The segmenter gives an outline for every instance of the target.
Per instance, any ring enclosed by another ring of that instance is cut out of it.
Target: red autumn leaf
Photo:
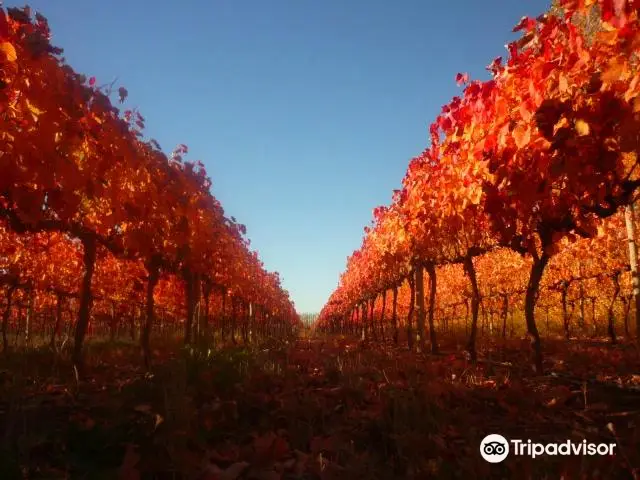
[[[486,69],[490,71],[494,75],[495,75],[499,72],[502,67],[502,57],[496,57],[492,62],[492,63],[487,66]]]
[[[524,16],[523,16],[517,25],[513,28],[512,32],[517,32],[522,30],[529,31],[535,28],[537,23],[534,19]]]
[[[460,85],[465,84],[469,82],[469,76],[467,73],[461,74],[463,73],[458,73],[456,76],[456,81],[457,85]]]

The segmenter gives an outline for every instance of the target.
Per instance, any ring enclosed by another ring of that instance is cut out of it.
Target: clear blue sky
[[[360,245],[364,226],[370,222],[374,206],[390,203],[392,190],[399,186],[409,160],[427,146],[427,127],[443,105],[459,92],[454,80],[457,72],[467,72],[473,77],[487,78],[484,68],[495,56],[506,56],[505,43],[515,37],[509,32],[523,14],[536,16],[546,10],[551,1],[479,0],[440,1],[426,0],[185,0],[181,2],[130,0],[32,0],[27,3],[50,19],[55,45],[64,48],[66,58],[73,68],[104,83],[115,79],[129,90],[128,105],[138,107],[147,120],[147,133],[169,153],[179,142],[190,146],[189,159],[202,159],[213,182],[213,194],[222,201],[225,211],[247,225],[249,237],[269,270],[278,270],[299,311],[318,311],[335,287],[348,255]],[[5,6],[23,6],[25,2],[5,1]]]

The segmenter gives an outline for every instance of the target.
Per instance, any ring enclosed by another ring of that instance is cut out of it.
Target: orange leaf
[[[615,83],[616,81],[620,81],[625,80],[628,74],[628,70],[626,64],[620,62],[616,59],[614,59],[602,75],[602,80],[609,84]]]
[[[9,42],[4,42],[0,44],[0,50],[1,50],[5,53],[6,57],[9,62],[15,62],[17,59],[17,53],[14,46]]]
[[[589,125],[586,121],[579,119],[575,121],[575,128],[579,136],[585,136],[590,133],[590,129]]]
[[[513,131],[512,135],[516,144],[518,148],[522,148],[528,144],[530,140],[530,128],[519,125]]]
[[[520,114],[522,118],[525,122],[529,122],[530,121],[533,114],[532,113],[527,107],[526,102],[522,102],[519,108]]]
[[[559,83],[558,87],[560,92],[563,93],[567,92],[568,88],[569,88],[568,83],[566,76],[561,73],[559,77]]]

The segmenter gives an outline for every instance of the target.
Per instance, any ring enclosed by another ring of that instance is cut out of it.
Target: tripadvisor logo
[[[498,463],[503,461],[509,454],[509,443],[504,437],[498,434],[490,434],[483,439],[480,446],[480,452],[485,461],[492,463]]]
[[[597,444],[593,443],[589,443],[585,440],[578,443],[573,442],[570,440],[560,443],[546,443],[548,444],[535,443],[530,440],[522,440],[514,439],[509,441],[504,437],[498,434],[490,434],[483,439],[480,445],[480,453],[484,460],[490,463],[501,463],[509,454],[511,450],[515,456],[529,456],[533,458],[543,455],[555,456],[556,455],[585,455],[589,456],[600,455],[613,455],[616,443],[603,443]]]

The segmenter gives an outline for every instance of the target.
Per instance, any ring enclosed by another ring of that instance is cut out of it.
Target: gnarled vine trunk
[[[370,315],[369,321],[370,327],[372,334],[373,339],[376,343],[378,341],[376,328],[375,327],[375,323],[374,312],[377,295],[374,295],[370,302],[370,308],[369,317]]]
[[[212,289],[211,281],[205,279],[202,286],[204,302],[204,315],[200,315],[200,323],[199,332],[200,330],[199,340],[202,348],[206,348],[211,339],[209,320],[210,312],[210,297]]]
[[[426,315],[425,308],[424,281],[423,266],[419,263],[415,268],[415,296],[417,327],[418,345],[421,351],[425,351],[426,338],[425,337],[425,319]]]
[[[472,362],[477,360],[476,340],[477,336],[477,326],[480,300],[480,296],[475,269],[472,256],[468,256],[464,258],[463,267],[469,279],[472,288],[471,307],[471,325],[469,338],[467,346],[467,351],[469,352]]]
[[[428,318],[431,349],[431,354],[437,354],[439,350],[437,342],[437,336],[434,324],[434,314],[436,298],[436,289],[437,285],[436,270],[434,264],[427,264],[426,268],[429,276],[430,285],[429,304],[429,309]]]
[[[200,298],[200,279],[199,275],[193,273],[186,268],[183,273],[183,277],[185,281],[185,288],[187,312],[187,317],[185,322],[184,345],[190,345],[194,339],[193,329],[196,324],[196,319],[198,311],[198,306]]]
[[[235,345],[237,344],[237,340],[235,334],[236,328],[236,324],[237,312],[238,302],[235,296],[233,296],[232,299],[232,313],[230,321],[230,325],[231,339],[233,344]]]
[[[409,308],[407,322],[407,341],[409,350],[412,350],[414,345],[413,320],[414,309],[415,299],[415,284],[413,275],[409,275],[409,281],[410,291]]]
[[[397,305],[398,291],[398,287],[396,284],[393,289],[392,304],[392,313],[393,335],[394,342],[397,346],[399,339],[398,337],[399,335],[397,319]]]
[[[534,257],[531,269],[525,297],[525,315],[527,330],[530,340],[532,352],[534,369],[537,374],[543,374],[543,358],[540,338],[535,319],[535,308],[541,280],[546,266],[550,257],[543,251],[542,255]]]
[[[146,298],[146,320],[141,332],[140,341],[143,354],[145,367],[149,369],[151,362],[150,338],[151,332],[155,318],[155,313],[154,290],[159,280],[160,274],[159,264],[156,259],[152,259],[147,266],[148,276]]]
[[[13,295],[16,289],[16,285],[10,285],[7,290],[6,295],[6,304],[5,309],[3,313],[2,326],[3,348],[3,353],[7,353],[9,350],[9,344],[7,336],[8,324],[11,313]]]
[[[84,366],[83,361],[83,345],[87,330],[89,325],[92,299],[91,287],[95,266],[97,245],[94,237],[89,235],[81,238],[84,250],[83,255],[84,271],[80,295],[80,302],[74,340],[74,345],[72,359],[78,373],[81,374]]]
[[[221,338],[222,342],[226,342],[227,320],[227,310],[226,306],[227,292],[225,288],[222,292],[222,298],[221,319]]]

